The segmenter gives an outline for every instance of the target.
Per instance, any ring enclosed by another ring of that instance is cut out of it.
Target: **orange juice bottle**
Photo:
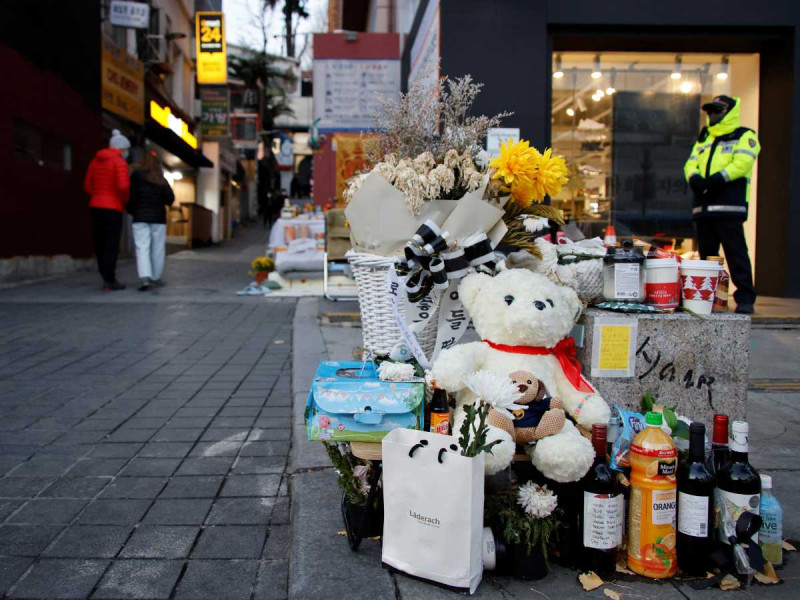
[[[676,554],[677,454],[671,437],[661,430],[662,417],[660,413],[648,412],[646,416],[647,427],[635,436],[630,447],[631,477],[627,555],[628,568],[641,575],[652,578],[666,578],[675,575],[677,566]]]

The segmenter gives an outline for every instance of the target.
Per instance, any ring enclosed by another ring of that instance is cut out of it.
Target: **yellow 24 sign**
[[[227,78],[226,42],[224,32],[224,15],[220,12],[197,12],[196,18],[197,84],[226,84]]]

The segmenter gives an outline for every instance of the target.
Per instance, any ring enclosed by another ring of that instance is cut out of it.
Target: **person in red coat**
[[[130,182],[127,160],[131,142],[117,129],[113,129],[109,147],[98,151],[88,167],[85,179],[85,191],[90,194],[90,205],[92,232],[99,270],[104,282],[103,291],[124,290],[125,285],[117,281],[115,272],[125,209],[129,198]]]

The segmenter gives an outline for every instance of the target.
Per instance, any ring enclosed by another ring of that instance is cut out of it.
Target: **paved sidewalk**
[[[165,288],[152,292],[100,292],[97,274],[88,273],[0,290],[0,596],[12,598],[89,598],[270,599],[287,597],[290,489],[286,469],[291,436],[291,323],[296,301],[237,297],[233,293],[248,283],[248,260],[262,252],[267,233],[253,228],[227,245],[168,256]],[[127,261],[119,269],[120,280],[135,283],[134,263]]]
[[[339,532],[343,529],[340,507],[341,493],[327,458],[316,443],[307,442],[303,429],[296,429],[290,464],[292,472],[292,541],[290,598],[368,600],[441,600],[462,597],[457,594],[399,574],[391,574],[381,567],[380,541],[365,540],[357,553],[353,553]],[[792,553],[786,566],[778,572],[786,583],[776,587],[755,586],[741,592],[723,592],[718,589],[698,591],[679,581],[656,582],[637,577],[623,576],[592,592],[584,592],[577,581],[577,572],[554,565],[550,574],[540,581],[527,582],[486,573],[474,597],[494,600],[529,599],[572,600],[606,599],[604,589],[619,593],[624,600],[708,600],[754,597],[768,600],[798,597],[797,581],[800,577],[800,557]],[[751,425],[751,460],[757,468],[773,474],[776,492],[784,510],[784,536],[794,538],[800,535],[800,444],[800,423],[797,414],[800,397],[798,393],[751,393],[748,400],[748,415]],[[318,359],[352,360],[354,348],[361,345],[361,330],[357,327],[326,326],[315,327],[310,317],[318,313],[354,311],[357,306],[302,298],[299,303],[295,323],[295,347],[294,370],[296,419],[302,417],[299,406],[305,399]],[[790,348],[798,331],[778,329],[753,331],[751,376],[771,380],[786,377],[795,361],[796,348]],[[771,349],[783,347],[780,357]],[[307,354],[298,356],[304,346]]]

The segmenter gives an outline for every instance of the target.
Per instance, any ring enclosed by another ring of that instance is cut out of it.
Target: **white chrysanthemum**
[[[461,158],[457,150],[453,149],[449,149],[446,153],[444,159],[444,164],[447,168],[452,169],[459,165]]]
[[[394,153],[389,153],[383,158],[383,162],[390,164],[392,166],[397,166],[398,160],[397,155]]]
[[[481,370],[472,373],[466,377],[464,382],[467,388],[471,390],[475,396],[489,404],[501,414],[513,420],[512,410],[524,410],[524,406],[514,404],[522,395],[512,381],[507,377],[487,371]]]
[[[417,172],[422,175],[427,175],[431,169],[435,166],[436,162],[432,153],[430,152],[424,152],[416,157],[413,161],[414,167]]]
[[[454,171],[444,165],[438,165],[428,173],[428,179],[431,184],[436,186],[446,193],[449,193],[453,188],[455,184],[455,176]]]
[[[379,365],[377,372],[380,379],[384,381],[408,381],[414,377],[414,366],[406,363],[397,363],[389,361],[384,361]]]
[[[558,254],[554,245],[540,237],[533,242],[540,251],[541,257],[537,271],[550,277],[554,274],[558,265]]]
[[[541,231],[548,227],[548,219],[545,217],[530,217],[523,219],[523,225],[526,230],[530,233],[536,233]]]
[[[547,517],[553,513],[557,506],[557,499],[553,492],[545,487],[541,487],[530,481],[519,487],[517,501],[529,516],[540,519]]]
[[[396,176],[395,171],[395,167],[387,162],[381,162],[376,165],[373,169],[374,172],[382,176],[387,182],[392,183],[394,182]]]

